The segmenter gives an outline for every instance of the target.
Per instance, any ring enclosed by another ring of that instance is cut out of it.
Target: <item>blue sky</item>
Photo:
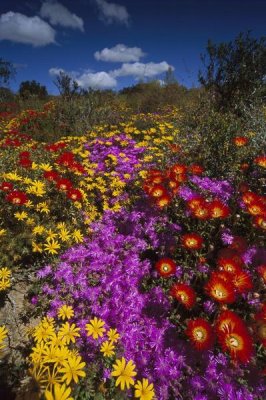
[[[125,86],[129,86],[141,80],[162,79],[168,67],[172,66],[178,81],[188,87],[197,86],[197,74],[201,65],[200,56],[204,51],[209,37],[215,42],[232,40],[241,31],[251,30],[254,37],[259,37],[266,34],[265,18],[266,14],[266,0],[80,0],[41,1],[37,0],[19,1],[15,0],[2,0],[0,6],[0,57],[15,64],[17,70],[16,81],[12,82],[11,89],[17,90],[21,81],[34,79],[47,86],[50,93],[58,92],[52,81],[61,69],[71,74],[82,87],[87,87],[120,89]]]

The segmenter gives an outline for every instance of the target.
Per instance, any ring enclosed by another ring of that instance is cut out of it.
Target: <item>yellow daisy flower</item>
[[[98,337],[102,337],[104,332],[107,330],[104,327],[105,324],[104,321],[95,317],[89,321],[89,324],[86,324],[86,327],[87,335],[93,337],[93,339],[98,339]]]
[[[105,357],[109,357],[115,354],[114,349],[114,347],[113,342],[109,342],[108,340],[106,341],[104,341],[101,346],[100,351],[101,352],[102,352]]]
[[[115,386],[119,386],[120,384],[121,390],[125,390],[125,385],[129,390],[130,385],[134,385],[134,381],[133,377],[136,376],[137,372],[135,370],[135,365],[131,359],[127,364],[124,357],[123,356],[121,360],[116,360],[116,364],[113,365],[113,370],[111,374],[111,376],[112,376],[116,377],[116,381]]]
[[[60,307],[58,311],[58,317],[62,319],[62,320],[69,319],[74,315],[74,311],[72,307],[73,306],[71,306],[64,305]]]
[[[155,396],[153,384],[149,384],[148,379],[143,378],[142,381],[142,382],[138,380],[134,387],[135,389],[135,398],[139,398],[141,400],[152,400],[154,397]]]
[[[63,374],[63,378],[61,379],[65,380],[68,385],[70,384],[73,379],[75,383],[78,383],[79,377],[84,377],[86,376],[85,371],[81,370],[85,367],[85,362],[82,362],[82,360],[80,356],[76,357],[71,357],[62,363],[63,367],[59,371]]]

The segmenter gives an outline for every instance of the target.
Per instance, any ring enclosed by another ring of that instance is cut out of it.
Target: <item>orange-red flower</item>
[[[214,340],[214,335],[212,327],[209,322],[201,318],[198,318],[194,320],[190,320],[189,319],[187,328],[185,332],[186,334],[190,339],[192,343],[197,350],[207,350],[211,348],[213,344]]]
[[[244,326],[244,323],[242,319],[234,312],[229,310],[226,310],[221,313],[216,321],[215,325],[217,333],[222,332],[223,332],[230,327],[234,329],[238,327]]]
[[[192,308],[194,305],[196,301],[196,294],[193,288],[190,286],[186,284],[180,283],[176,283],[171,287],[170,292],[171,296],[172,296],[181,303],[188,309]]]
[[[186,173],[187,169],[187,167],[183,164],[177,164],[173,165],[171,169],[174,174],[179,175],[184,175]]]
[[[253,220],[255,226],[264,230],[266,230],[266,216],[256,216]]]
[[[220,270],[223,271],[225,271],[231,274],[234,274],[241,271],[241,263],[238,261],[237,261],[231,257],[219,257],[217,262]]]
[[[205,200],[201,197],[200,196],[198,197],[193,198],[187,202],[187,205],[190,210],[193,211],[199,207],[203,205],[205,205]]]
[[[229,207],[220,201],[221,200],[216,199],[211,202],[208,207],[209,209],[209,213],[211,218],[227,218],[230,212]]]
[[[195,233],[190,233],[183,235],[181,238],[182,245],[187,249],[192,250],[197,250],[201,248],[203,244],[203,239],[199,234]]]
[[[237,136],[239,137],[235,137],[233,140],[234,144],[239,147],[244,146],[248,143],[248,138],[243,136]]]
[[[82,192],[81,194],[80,190],[76,189],[71,189],[67,191],[67,197],[73,201],[78,201],[82,200]]]
[[[200,165],[198,164],[194,164],[190,166],[189,169],[190,173],[197,175],[201,175],[204,171],[204,168]]]
[[[9,182],[2,182],[0,186],[0,190],[2,190],[7,192],[13,189],[13,184]]]
[[[254,163],[264,168],[266,168],[266,156],[264,155],[262,156],[257,156],[259,157],[255,158]]]
[[[156,199],[156,205],[161,208],[162,208],[170,204],[171,200],[171,197],[166,193],[164,194],[160,197]]]
[[[6,200],[12,204],[21,205],[25,204],[28,200],[28,198],[26,194],[20,191],[11,191],[8,195],[7,193]]]
[[[243,193],[242,198],[243,202],[247,205],[259,200],[259,196],[255,193],[250,191],[247,191]]]
[[[224,351],[228,351],[233,359],[245,363],[249,361],[252,355],[253,351],[253,344],[252,339],[247,329],[244,325],[234,327],[231,325],[226,325],[225,328],[218,333],[218,340],[223,350]]]
[[[205,290],[207,294],[220,303],[233,303],[235,300],[235,296],[234,287],[232,283],[228,280],[226,279],[223,279],[226,278],[226,272],[223,272],[224,277],[224,278],[221,276],[222,273],[215,273],[217,272],[213,273],[209,281],[205,286]]]
[[[161,258],[155,265],[155,267],[159,274],[163,277],[167,277],[172,275],[175,274],[176,270],[176,265],[174,261],[172,259],[168,258]]]
[[[72,188],[72,184],[68,179],[64,178],[59,178],[57,181],[56,185],[59,190],[66,191],[71,189]]]
[[[243,293],[249,291],[253,288],[253,286],[251,278],[247,272],[243,271],[237,271],[232,278],[232,282],[234,286],[238,292]]]
[[[157,198],[161,197],[167,193],[165,187],[159,184],[154,185],[151,189],[150,192],[151,197]]]
[[[57,181],[55,180],[59,179],[59,175],[57,171],[51,170],[53,171],[45,171],[43,174],[44,178],[50,181]]]
[[[266,208],[262,201],[260,200],[256,200],[258,201],[250,202],[252,203],[248,204],[247,209],[250,214],[254,216],[263,215],[261,216],[266,216]]]

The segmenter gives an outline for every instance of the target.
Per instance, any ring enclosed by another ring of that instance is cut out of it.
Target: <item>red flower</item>
[[[2,182],[2,184],[0,186],[0,190],[7,191],[9,191],[13,189],[13,184],[9,182]]]
[[[187,202],[187,205],[190,210],[193,211],[197,208],[203,205],[205,205],[205,200],[201,197],[196,197],[192,199]]]
[[[265,217],[263,216],[256,216],[253,221],[254,221],[255,226],[264,230],[266,230],[266,215]]]
[[[68,179],[64,178],[60,178],[59,180],[58,178],[56,185],[59,190],[61,190],[66,191],[71,189],[72,188],[72,184]]]
[[[243,136],[238,136],[240,137],[235,137],[233,140],[234,144],[239,147],[244,146],[248,143],[248,138]]]
[[[26,194],[20,191],[12,191],[6,196],[6,200],[11,203],[14,204],[21,205],[25,204],[28,200]]]
[[[241,271],[241,263],[230,257],[221,257],[219,258],[218,259],[218,265],[220,270],[225,271],[231,274],[236,274],[236,273]]]
[[[44,178],[51,181],[55,181],[59,179],[59,175],[57,171],[53,171],[54,170],[50,171],[45,171],[43,174]]]
[[[193,288],[192,289],[189,285],[180,283],[177,283],[172,286],[170,290],[170,294],[177,300],[181,303],[188,309],[192,308],[194,305],[196,301],[196,294]]]
[[[73,163],[75,161],[74,158],[74,154],[71,152],[63,152],[58,158],[56,162],[61,165],[68,167],[70,167]]]
[[[224,351],[228,351],[233,359],[245,363],[249,361],[252,355],[253,351],[253,344],[252,339],[246,327],[242,325],[235,327],[229,324],[225,326],[223,330],[219,331],[218,336],[218,340],[223,350]]]
[[[235,296],[234,287],[232,283],[228,280],[226,279],[226,274],[224,271],[224,277],[219,276],[219,273],[213,273],[209,281],[205,286],[206,293],[214,299],[220,303],[233,303],[235,300]]]
[[[193,250],[197,250],[201,248],[203,244],[203,238],[199,235],[195,233],[190,233],[182,236],[181,239],[182,244],[186,249]]]
[[[165,187],[159,184],[157,184],[155,185],[151,188],[150,193],[151,197],[157,198],[161,197],[167,193],[165,188],[163,188]]]
[[[67,191],[67,197],[73,201],[78,201],[82,200],[82,193],[77,189],[71,189]]]
[[[171,200],[171,197],[166,193],[161,196],[162,197],[157,198],[156,203],[157,206],[161,208],[162,208],[170,204]]]
[[[249,291],[253,288],[253,286],[251,278],[247,272],[243,271],[238,271],[240,272],[236,272],[232,279],[232,282],[234,286],[238,292],[243,293]]]
[[[172,275],[175,274],[176,270],[176,265],[174,261],[172,259],[168,258],[162,258],[162,259],[158,261],[155,265],[155,267],[159,274],[163,277],[167,277]]]
[[[259,200],[259,196],[255,193],[250,191],[247,191],[243,193],[242,198],[243,202],[247,205]]]
[[[32,166],[32,161],[28,158],[21,158],[19,161],[19,165],[21,165],[23,167],[28,168]]]
[[[183,164],[174,164],[176,165],[172,166],[171,171],[176,175],[182,175],[186,173],[187,167]]]
[[[209,209],[210,217],[215,218],[224,218],[228,217],[230,211],[228,206],[224,204],[219,200],[216,199],[211,202],[208,207]]]
[[[192,174],[199,175],[200,175],[204,172],[204,168],[200,165],[196,164],[194,164],[190,166],[189,170]]]
[[[252,203],[248,204],[247,209],[250,214],[254,216],[263,215],[261,216],[266,216],[266,208],[262,201],[260,200],[256,200],[258,201],[250,202]]]
[[[244,326],[244,323],[242,319],[235,313],[229,310],[226,310],[221,313],[218,318],[216,322],[216,327],[217,333],[223,332],[230,327],[234,329],[238,327]]]
[[[201,318],[196,318],[198,319],[188,321],[188,325],[186,330],[185,332],[186,334],[190,339],[197,350],[207,350],[211,348],[213,344],[214,340],[214,336],[212,327],[209,322]]]
[[[264,168],[266,168],[266,157],[264,154],[263,156],[259,156],[254,160],[254,164],[255,163],[260,166]]]

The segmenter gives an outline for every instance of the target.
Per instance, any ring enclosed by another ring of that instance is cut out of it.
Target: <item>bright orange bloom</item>
[[[219,200],[215,199],[217,200],[213,200],[209,205],[209,211],[210,217],[215,218],[227,218],[230,212],[229,207],[223,203]]]
[[[197,318],[197,319],[188,321],[188,325],[187,328],[185,332],[186,334],[190,339],[197,350],[207,350],[211,348],[213,344],[214,340],[214,336],[212,327],[209,322],[201,318]]]
[[[234,274],[241,271],[241,263],[230,257],[219,257],[217,262],[220,270],[223,271],[225,271],[231,274]]]
[[[247,205],[259,200],[259,196],[256,193],[249,191],[243,193],[242,198],[243,202]]]
[[[266,155],[262,155],[264,156],[259,156],[254,160],[254,164],[255,163],[260,166],[264,168],[266,168]]]
[[[182,175],[186,173],[187,169],[187,167],[183,164],[174,164],[176,165],[172,166],[171,170],[174,174],[178,175]]]
[[[266,230],[266,216],[256,216],[253,221],[254,221],[255,226],[264,230]]]
[[[230,281],[228,280],[222,279],[221,274],[217,273],[213,273],[209,281],[205,286],[206,293],[214,299],[220,303],[233,303],[235,300],[235,296],[234,287]],[[226,278],[226,274],[225,271],[223,274],[224,274]]]
[[[196,294],[193,288],[186,284],[178,283],[176,283],[171,287],[170,292],[171,296],[172,296],[181,303],[188,309],[192,308],[194,305],[196,301]]]
[[[193,211],[199,207],[200,207],[206,204],[205,200],[201,197],[196,197],[192,199],[187,202],[187,205],[190,210]]]
[[[230,326],[233,330],[234,329],[238,327],[244,326],[244,322],[243,321],[237,314],[232,311],[228,310],[226,310],[221,313],[216,321],[216,327],[217,333],[222,332],[229,329]]]
[[[248,138],[243,136],[237,136],[239,137],[235,137],[233,140],[234,144],[239,147],[244,146],[248,143]]]
[[[159,274],[163,277],[167,277],[172,275],[175,274],[176,270],[176,265],[174,261],[172,259],[168,258],[161,258],[155,265],[155,267]]]
[[[153,186],[150,192],[151,197],[157,198],[161,197],[166,194],[166,189],[164,188],[165,187],[159,184],[157,184]]]
[[[189,171],[193,174],[197,175],[201,175],[204,171],[204,169],[201,165],[195,164],[194,164],[189,167]]]
[[[251,202],[247,207],[248,212],[252,215],[255,216],[261,215],[262,216],[266,216],[266,208],[262,201],[258,200],[257,201]]]
[[[197,250],[201,248],[203,244],[203,238],[199,235],[196,233],[190,233],[183,235],[181,238],[182,245],[187,249],[192,250]]]
[[[223,350],[224,351],[228,351],[233,359],[245,363],[249,361],[252,355],[253,351],[253,344],[252,339],[246,327],[244,326],[239,326],[234,328],[230,325],[225,327],[222,331],[219,331],[218,336],[218,340]]]
[[[156,200],[156,205],[161,208],[162,208],[170,204],[171,201],[171,197],[166,193],[160,197]]]
[[[247,272],[243,271],[238,271],[240,272],[236,272],[232,279],[232,282],[234,286],[238,292],[243,293],[249,291],[253,288],[253,286],[251,278]]]

